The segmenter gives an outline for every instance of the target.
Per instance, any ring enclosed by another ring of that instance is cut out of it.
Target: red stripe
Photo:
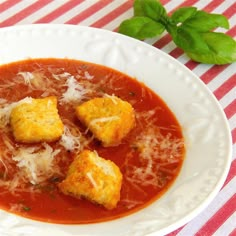
[[[196,236],[209,235],[213,235],[216,230],[235,212],[236,206],[236,194],[234,194],[213,216],[214,217],[211,217],[195,235]]]
[[[234,128],[231,133],[232,133],[232,141],[234,145],[236,142],[236,128]]]
[[[236,228],[234,229],[233,230],[229,235],[230,236],[236,236]]]
[[[169,43],[172,39],[171,35],[169,33],[167,34],[161,38],[156,42],[153,44],[153,46],[158,48],[160,49],[162,48]]]
[[[232,161],[230,169],[228,175],[224,184],[222,188],[224,188],[232,179],[232,178],[236,176],[236,159]]]
[[[225,11],[223,14],[224,15],[228,18],[231,18],[235,13],[236,6],[236,2],[235,1],[233,5],[232,5],[226,10]]]
[[[37,1],[31,5],[25,8],[24,9],[13,16],[4,21],[3,21],[0,23],[0,27],[4,27],[8,26],[13,25],[20,21],[26,17],[32,14],[38,10],[53,1],[51,0],[39,0],[41,1]]]
[[[167,3],[171,1],[172,0],[162,0],[160,1],[162,5],[166,5]]]
[[[69,1],[68,1],[64,4],[58,8],[46,15],[40,19],[39,19],[34,23],[48,23],[57,18],[66,12],[78,5],[82,3],[84,1],[82,0],[71,0]]]
[[[192,70],[199,65],[199,63],[191,60],[189,60],[186,64],[185,62],[185,66],[189,68],[191,70]]]
[[[232,76],[224,83],[217,89],[216,89],[214,93],[217,99],[219,100],[227,93],[236,86],[236,74],[235,74]]]
[[[170,35],[168,34],[166,35],[159,40],[154,44],[152,45],[160,49],[169,43],[172,39]],[[220,5],[223,1],[221,0],[214,0],[216,1],[212,1],[207,5],[202,9],[209,12],[213,11],[218,5]],[[173,13],[173,11],[174,11],[178,8],[185,6],[190,6],[194,5],[197,1],[192,2],[188,1],[183,2],[181,5],[180,5],[173,9],[169,14]]]
[[[93,14],[97,12],[113,1],[111,0],[101,0],[99,1],[98,1],[94,4],[92,5],[87,9],[83,11],[65,23],[68,24],[77,24],[87,18]]]
[[[228,65],[215,65],[213,66],[201,76],[201,78],[203,81],[203,82],[207,84],[208,83],[215,77],[228,67],[230,65],[226,64]]]
[[[164,236],[175,236],[187,225],[185,225],[172,232]]]
[[[228,119],[228,120],[235,114],[236,108],[236,99],[234,100],[224,109],[226,115]]]
[[[211,12],[222,3],[225,1],[223,0],[213,0],[215,1],[211,1],[208,5],[204,7],[204,11]]]
[[[234,37],[236,34],[236,25],[232,27],[232,28],[226,33],[232,37]]]
[[[170,52],[169,55],[170,55],[175,58],[177,58],[183,54],[184,53],[182,49],[180,48],[176,48]]]
[[[128,0],[123,4],[121,5],[103,17],[97,21],[92,24],[91,26],[93,27],[102,28],[102,27],[110,22],[116,18],[123,13],[129,10],[133,5],[133,0]]]
[[[103,26],[107,24],[116,18],[120,15],[127,11],[133,6],[134,0],[127,0],[126,2],[108,14],[92,24],[91,26],[94,27],[100,28],[105,27]],[[167,3],[171,0],[163,0],[161,1],[162,5],[168,4]],[[118,30],[116,29],[112,30],[114,31]]]
[[[15,5],[21,1],[22,0],[8,0],[0,4],[0,13],[7,10],[9,8]]]

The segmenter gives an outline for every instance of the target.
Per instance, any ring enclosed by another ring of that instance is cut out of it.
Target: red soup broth
[[[113,69],[104,66],[81,61],[66,59],[54,59],[33,59],[6,64],[0,67],[0,208],[18,215],[37,220],[56,223],[71,224],[77,224],[101,222],[122,217],[138,211],[159,198],[170,186],[179,174],[183,161],[185,152],[183,136],[180,125],[173,114],[161,98],[139,81]],[[81,152],[84,148],[95,150],[103,158],[112,160],[120,169],[123,175],[123,179],[121,191],[121,197],[115,209],[108,210],[101,206],[90,202],[85,199],[78,199],[62,194],[57,186],[65,178],[68,167],[73,160],[74,156]],[[12,105],[27,97],[40,98],[50,96],[56,96],[58,100],[58,111],[63,122],[74,138],[74,145],[73,149],[68,150],[61,140],[51,143],[27,144],[17,143],[14,139],[9,122],[9,111]],[[95,97],[112,96],[117,96],[131,104],[135,111],[136,125],[122,141],[120,145],[113,147],[103,147],[78,120],[75,115],[75,106],[76,106]],[[29,177],[25,176],[26,170],[19,166],[19,160],[14,159],[15,150],[29,150],[34,149],[31,154],[50,149],[50,153],[54,155],[53,166],[48,173],[40,173],[39,181],[32,182]]]

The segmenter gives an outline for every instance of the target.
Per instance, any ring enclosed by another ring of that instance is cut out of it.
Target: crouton
[[[102,205],[107,209],[111,209],[115,208],[117,204],[120,199],[120,192],[122,181],[122,175],[119,168],[116,164],[109,160],[99,157],[97,153],[89,150],[84,150],[77,156],[71,164],[68,171],[66,178],[58,185],[60,190],[65,194],[72,196],[76,198],[84,198],[92,202],[97,204]]]
[[[134,110],[132,106],[128,102],[124,101],[119,98],[115,96],[109,96],[101,98],[95,98],[84,103],[76,107],[76,114],[78,118],[94,135],[97,139],[101,141],[104,147],[113,146],[120,144],[121,140],[128,134],[135,124],[135,119]]]
[[[26,143],[49,142],[55,141],[59,139],[63,132],[63,124],[59,116],[57,108],[57,98],[53,96],[45,98],[39,99],[34,99],[32,98],[31,102],[24,103],[20,103],[20,104],[13,108],[10,117],[10,124],[16,141]]]

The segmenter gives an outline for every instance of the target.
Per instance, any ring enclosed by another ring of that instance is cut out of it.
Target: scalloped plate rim
[[[210,91],[196,75],[181,63],[164,52],[158,49],[144,43],[120,34],[108,31],[104,29],[98,29],[85,26],[81,26],[54,24],[37,24],[33,25],[25,25],[13,26],[0,29],[0,34],[10,34],[22,33],[22,37],[24,38],[24,33],[31,31],[37,35],[37,32],[45,33],[45,37],[53,37],[50,33],[50,31],[57,31],[59,36],[66,37],[65,32],[69,31],[71,33],[75,32],[75,35],[70,37],[76,37],[79,31],[83,38],[82,32],[87,38],[86,34],[93,34],[98,37],[99,40],[107,35],[113,39],[117,40],[112,47],[114,46],[118,48],[114,55],[109,56],[112,58],[117,56],[117,52],[121,52],[125,44],[136,45],[137,53],[135,48],[131,49],[138,54],[144,55],[148,58],[155,58],[154,64],[159,62],[163,67],[163,63],[169,67],[171,75],[172,75],[176,72],[186,76],[186,85],[191,86],[193,92],[196,86],[198,94],[204,93],[208,100],[213,104],[214,104],[218,113],[218,117],[224,126],[222,133],[222,135],[224,131],[227,139],[225,150],[227,157],[224,163],[224,168],[213,189],[202,201],[202,202],[191,211],[180,218],[174,221],[169,225],[161,227],[154,231],[147,229],[147,233],[154,233],[160,235],[169,233],[188,222],[200,213],[213,199],[222,186],[227,176],[231,162],[232,150],[230,141],[231,137],[229,126],[225,115],[217,100]],[[1,211],[0,213],[5,215],[11,219],[26,222],[33,226],[38,226],[40,225],[45,226],[50,225],[58,235],[79,235],[74,233],[74,229],[70,231],[74,227],[79,234],[84,235],[87,229],[96,227],[100,230],[110,224],[114,223],[119,226],[125,224],[127,220],[132,219],[134,215],[136,216],[140,214],[147,214],[153,205],[150,206],[143,210],[126,217],[112,221],[88,225],[61,225],[35,221],[27,219],[10,214]],[[166,194],[157,201],[164,202]],[[131,235],[131,231],[126,230],[125,235]],[[109,48],[109,39],[105,45]],[[10,62],[12,60],[8,59],[4,63]],[[100,231],[99,235],[103,235],[104,232]],[[205,122],[209,121],[209,117],[207,117]],[[59,231],[55,228],[61,226]],[[96,38],[94,43],[98,45]],[[193,81],[189,82],[189,76]],[[25,58],[21,58],[20,60],[29,57],[25,55]],[[129,57],[126,53],[124,57]],[[113,234],[116,235],[123,235],[125,234]],[[48,35],[44,32],[48,31]],[[40,232],[44,232],[43,228]],[[161,58],[156,59],[157,56]],[[173,80],[177,80],[174,77]],[[142,81],[144,80],[137,78]]]

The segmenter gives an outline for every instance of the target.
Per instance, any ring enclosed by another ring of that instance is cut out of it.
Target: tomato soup
[[[159,198],[170,186],[179,174],[184,158],[185,149],[181,127],[173,114],[161,98],[139,81],[113,69],[100,65],[81,61],[66,59],[30,59],[0,66],[0,208],[13,213],[29,218],[42,221],[67,224],[77,224],[101,222],[122,217],[138,211]],[[78,199],[65,195],[58,189],[58,185],[65,177],[69,166],[75,156],[85,148],[96,151],[101,157],[111,160],[119,167],[123,177],[120,200],[115,209],[108,210],[101,206],[90,202],[85,199]],[[112,147],[103,147],[99,141],[95,139],[88,129],[81,124],[75,115],[75,107],[80,104],[96,97],[112,96],[112,94],[128,102],[133,106],[135,113],[136,125],[122,141],[120,145]],[[64,134],[58,141],[50,143],[24,144],[15,141],[9,122],[9,118],[12,107],[24,99],[30,98],[42,98],[56,95],[58,102],[58,111],[65,128]],[[50,158],[50,163],[44,170],[38,168],[41,156]]]

